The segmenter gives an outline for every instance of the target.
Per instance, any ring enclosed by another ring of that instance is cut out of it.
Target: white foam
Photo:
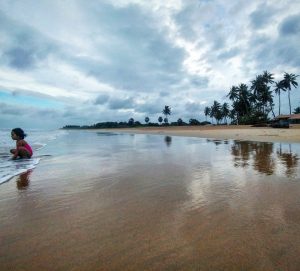
[[[29,159],[11,160],[10,148],[11,149],[15,148],[15,142],[11,138],[10,133],[11,129],[0,129],[0,184],[8,181],[12,178],[35,167],[39,162],[39,155],[38,151],[45,147],[50,141],[55,140],[61,136],[68,134],[68,131],[56,130],[47,131],[45,130],[24,130],[28,135],[25,140],[30,144],[33,150],[33,158]]]
[[[40,160],[40,158],[30,158],[32,159],[27,159],[7,160],[7,159],[3,161],[2,162],[0,169],[0,184],[2,184],[8,181],[12,178],[23,173],[36,167]]]

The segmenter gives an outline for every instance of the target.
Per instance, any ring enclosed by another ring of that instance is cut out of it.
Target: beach
[[[167,128],[117,129],[86,131],[71,131],[50,142],[36,154],[41,157],[40,163],[33,169],[0,185],[0,241],[0,270],[162,270],[300,270],[300,236],[300,160],[299,129],[250,128],[245,126],[240,129],[208,127],[204,129],[173,127]]]
[[[198,137],[203,138],[224,139],[228,139],[248,141],[275,142],[300,142],[300,125],[295,125],[288,129],[273,128],[267,127],[252,127],[249,125],[222,125],[214,126],[208,125],[206,126],[171,126],[134,128],[126,129],[108,129],[105,131],[111,131],[132,133],[143,134],[156,134],[176,136]]]

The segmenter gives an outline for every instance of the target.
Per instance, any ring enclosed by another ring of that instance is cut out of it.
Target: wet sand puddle
[[[0,236],[1,240],[0,255],[0,265],[2,270],[300,270],[300,236],[300,176],[299,163],[300,151],[299,144],[290,144],[208,140],[189,138],[137,135],[116,135],[76,134],[73,148],[64,147],[65,154],[51,157],[30,173],[0,187],[1,212]]]

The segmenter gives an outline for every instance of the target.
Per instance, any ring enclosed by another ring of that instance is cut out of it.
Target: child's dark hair
[[[16,135],[22,139],[23,139],[28,135],[26,134],[25,134],[23,130],[20,128],[16,128],[12,129],[12,132],[16,134]]]

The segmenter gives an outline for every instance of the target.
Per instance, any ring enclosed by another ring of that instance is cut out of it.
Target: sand
[[[260,128],[243,125],[237,126],[193,126],[171,127],[145,127],[141,128],[119,129],[98,129],[101,131],[111,131],[128,133],[145,134],[157,134],[174,136],[197,137],[203,138],[224,139],[228,139],[248,141],[271,142],[300,142],[300,126],[296,126],[288,129],[271,128],[267,127]]]
[[[73,133],[74,138],[56,142],[55,149],[64,150],[60,155],[46,157],[34,170],[16,178],[0,187],[0,270],[28,271],[47,270],[71,271],[109,270],[300,270],[300,207],[299,203],[300,185],[298,160],[299,154],[298,143],[286,144],[234,142],[219,145],[201,140],[178,138],[172,140],[171,146],[165,146],[164,137],[127,136],[125,142],[122,136],[99,136],[94,130],[90,133],[80,132],[82,141],[77,141],[77,132]],[[184,127],[107,130],[125,132],[244,140],[298,142],[300,129],[269,129],[244,127],[232,127]],[[97,149],[110,140],[114,141],[99,153]],[[224,157],[222,149],[227,147],[234,146]],[[201,147],[209,147],[204,156]]]

